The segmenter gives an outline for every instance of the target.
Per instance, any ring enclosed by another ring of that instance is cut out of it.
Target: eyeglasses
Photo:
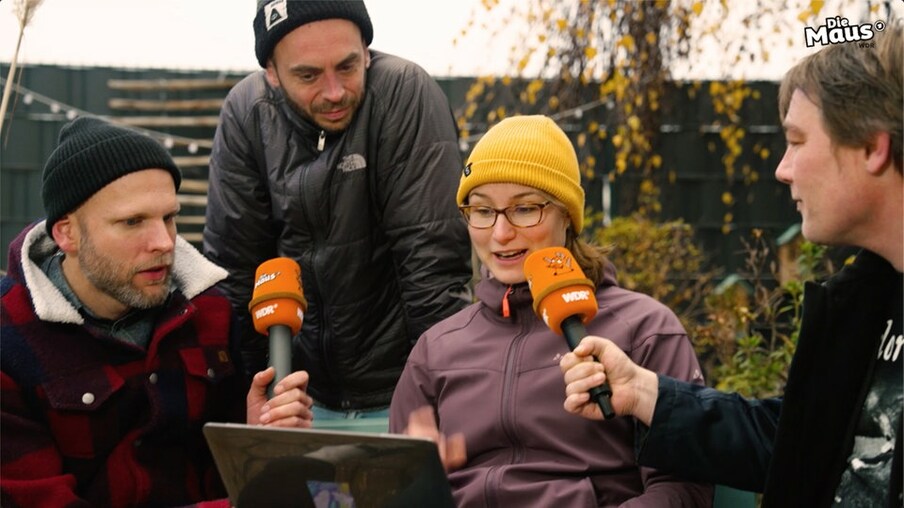
[[[477,229],[485,229],[492,228],[495,224],[499,215],[503,213],[511,225],[516,227],[523,228],[537,226],[543,219],[543,210],[552,203],[548,201],[540,204],[532,203],[517,204],[501,209],[484,206],[474,206],[468,205],[460,206],[459,209],[469,225]]]

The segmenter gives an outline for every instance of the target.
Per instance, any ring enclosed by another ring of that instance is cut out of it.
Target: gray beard
[[[86,278],[99,290],[131,308],[148,309],[162,305],[167,299],[172,288],[172,271],[168,272],[167,277],[161,285],[167,289],[158,295],[145,295],[131,285],[130,278],[122,281],[116,277],[116,265],[98,254],[89,238],[84,238],[79,248],[85,255],[79,256],[79,265]]]

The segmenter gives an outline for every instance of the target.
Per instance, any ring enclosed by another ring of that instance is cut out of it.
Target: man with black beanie
[[[294,367],[309,372],[315,419],[385,415],[396,383],[412,346],[427,328],[470,303],[470,252],[466,228],[455,206],[455,192],[461,165],[456,126],[444,93],[423,69],[407,60],[369,49],[375,32],[363,0],[261,0],[253,23],[256,56],[263,69],[249,76],[232,89],[222,109],[210,161],[210,181],[203,252],[230,273],[223,286],[243,324],[242,350],[251,372],[267,364],[267,339],[253,330],[247,310],[257,265],[276,256],[289,256],[300,263],[308,304],[301,331],[294,339]]]
[[[0,392],[0,466],[0,503],[4,508],[50,506],[180,506],[209,501],[205,506],[230,506],[201,430],[206,421],[225,421],[309,428],[311,399],[305,393],[307,374],[299,371],[283,378],[274,390],[278,395],[268,401],[265,390],[275,375],[273,368],[256,374],[249,388],[231,333],[231,305],[214,286],[227,275],[176,234],[177,196],[181,175],[170,154],[149,136],[87,116],[65,125],[43,171],[42,195],[47,219],[27,227],[10,245],[8,275],[0,279]]]

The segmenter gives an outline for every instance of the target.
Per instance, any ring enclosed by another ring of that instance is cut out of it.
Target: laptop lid
[[[315,429],[292,429],[224,423],[206,423],[203,430],[232,505],[238,508],[256,507],[349,508],[454,507],[451,491],[434,442],[402,435]]]

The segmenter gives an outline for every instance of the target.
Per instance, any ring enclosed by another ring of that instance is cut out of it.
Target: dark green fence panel
[[[723,267],[728,274],[741,268],[743,243],[752,228],[761,228],[773,239],[799,220],[786,187],[774,180],[773,172],[784,150],[784,140],[779,124],[776,102],[777,84],[767,82],[748,83],[760,94],[759,100],[747,100],[740,112],[746,134],[743,141],[744,153],[736,163],[736,176],[729,181],[722,163],[724,148],[715,125],[718,120],[708,95],[708,84],[697,87],[697,94],[689,94],[690,84],[675,83],[663,108],[663,127],[658,149],[663,159],[661,171],[672,172],[675,178],[662,189],[663,218],[682,218],[696,228],[700,242],[715,266]],[[67,119],[65,107],[55,112],[47,105],[36,101],[26,104],[24,96],[13,93],[0,145],[0,269],[6,269],[8,244],[21,228],[44,215],[40,199],[40,179],[43,162],[53,149],[59,129]],[[148,92],[113,90],[107,85],[110,79],[220,78],[225,76],[212,71],[192,72],[155,69],[141,70],[47,66],[26,66],[19,82],[21,86],[68,106],[95,114],[117,116],[131,113],[110,110],[110,98],[149,98]],[[606,182],[614,163],[614,150],[610,143],[604,143],[595,155],[601,166],[596,178],[584,182],[589,207],[602,211],[604,190],[612,196],[611,215],[616,216],[631,213],[620,202],[622,187],[636,182],[630,174],[617,178],[611,185]],[[471,79],[467,78],[437,79],[455,111],[461,111]],[[150,97],[160,100],[223,98],[226,90],[170,90],[150,93]],[[154,131],[190,138],[212,138],[213,127],[149,127]],[[602,124],[606,123],[607,111],[602,106],[584,117],[561,122],[567,131],[578,131],[591,116]],[[188,178],[206,179],[206,167],[183,167]],[[758,182],[745,184],[741,171],[745,164],[758,173]],[[189,154],[185,146],[176,145],[171,150],[174,156],[207,155],[206,148]],[[727,233],[723,231],[724,215],[730,212],[733,216],[732,227]],[[187,225],[179,231],[199,235],[202,225]],[[736,200],[732,206],[726,206],[721,199],[726,191]],[[472,142],[486,127],[471,126]],[[753,151],[754,147],[769,150],[765,159]],[[0,62],[0,75],[6,77],[8,65]],[[173,115],[214,114],[210,112],[180,112]],[[232,73],[229,78],[241,77],[241,73]]]

